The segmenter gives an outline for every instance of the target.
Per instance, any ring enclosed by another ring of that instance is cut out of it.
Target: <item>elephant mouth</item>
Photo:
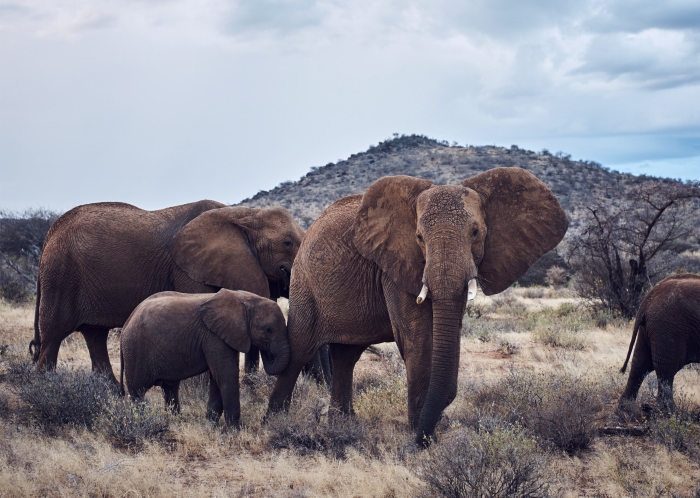
[[[261,350],[260,353],[262,358],[266,363],[270,365],[274,364],[275,360],[275,355],[272,354],[264,350]]]

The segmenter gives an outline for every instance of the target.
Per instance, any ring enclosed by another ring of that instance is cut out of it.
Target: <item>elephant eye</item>
[[[421,234],[417,234],[416,236],[419,241],[423,242],[423,238]]]
[[[474,228],[472,234],[473,237],[475,237],[479,234],[479,230],[478,228]]]
[[[285,247],[289,248],[293,245],[291,240],[289,239],[285,239],[283,243]]]
[[[270,333],[272,333],[272,328],[270,327],[266,327],[265,332],[269,334]]]

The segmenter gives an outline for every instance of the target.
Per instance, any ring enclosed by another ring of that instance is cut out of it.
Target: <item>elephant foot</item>
[[[429,435],[419,433],[416,437],[415,442],[416,446],[421,449],[428,449],[432,444],[437,442],[437,437],[435,434]]]

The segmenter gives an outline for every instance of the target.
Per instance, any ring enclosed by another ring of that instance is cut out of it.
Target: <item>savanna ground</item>
[[[299,379],[290,412],[261,423],[274,380],[261,373],[241,380],[242,430],[232,431],[205,422],[207,387],[205,376],[186,381],[181,388],[182,414],[172,417],[164,409],[159,387],[151,390],[143,407],[117,397],[102,378],[87,373],[90,363],[84,340],[76,333],[63,343],[56,373],[34,374],[26,351],[32,335],[33,303],[0,304],[0,496],[419,496],[609,496],[700,497],[700,371],[687,367],[676,376],[676,413],[669,418],[658,411],[652,392],[656,380],[653,374],[644,382],[638,402],[617,413],[615,408],[627,376],[619,373],[631,336],[631,323],[588,310],[565,289],[514,288],[492,299],[480,295],[468,308],[462,337],[459,394],[438,425],[439,441],[426,451],[417,450],[407,426],[405,369],[394,344],[382,344],[363,355],[355,371],[355,418],[328,417],[329,393],[307,378]],[[110,333],[109,349],[118,376],[118,331]]]

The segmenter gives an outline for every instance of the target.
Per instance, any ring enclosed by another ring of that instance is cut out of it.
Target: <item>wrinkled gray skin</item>
[[[253,345],[260,349],[265,371],[271,375],[277,375],[286,367],[289,359],[289,344],[284,317],[278,305],[270,300],[247,292],[222,289],[215,294],[186,294],[174,292],[162,292],[149,297],[136,308],[125,324],[121,334],[121,388],[124,393],[124,379],[132,399],[139,399],[154,385],[162,387],[166,404],[176,412],[180,410],[178,391],[181,380],[210,371],[210,387],[207,416],[210,421],[217,422],[223,412],[228,427],[240,428],[239,375],[239,352],[247,353]]]
[[[107,351],[107,338],[110,328],[121,327],[138,304],[155,293],[165,291],[192,293],[216,292],[220,288],[243,290],[274,299],[285,294],[294,260],[304,233],[285,208],[277,207],[255,209],[229,206],[213,201],[205,200],[155,211],[146,211],[125,203],[97,203],[76,207],[59,218],[48,232],[39,264],[34,339],[30,344],[38,369],[54,368],[62,340],[75,331],[81,332],[89,349],[93,370],[105,373],[116,383]],[[253,348],[247,357],[246,370],[257,370],[257,351]]]
[[[363,352],[370,344],[395,341],[406,364],[408,391],[408,420],[419,444],[428,444],[443,410],[451,403],[457,392],[461,325],[469,290],[469,282],[476,278],[487,296],[503,291],[522,275],[540,256],[557,245],[567,231],[568,219],[551,191],[531,174],[519,168],[495,168],[453,186],[436,186],[430,181],[406,176],[384,177],[372,184],[363,195],[344,197],[327,208],[308,230],[296,257],[290,285],[289,332],[291,351],[289,366],[278,378],[269,402],[268,413],[284,409],[289,403],[299,372],[322,344],[329,344],[333,369],[331,403],[333,411],[352,413],[353,368]],[[430,289],[425,303],[416,303],[423,284]]]
[[[636,316],[630,348],[621,372],[625,372],[636,339],[628,382],[620,400],[620,404],[635,400],[646,375],[655,370],[658,380],[658,398],[660,405],[666,409],[673,409],[673,383],[675,374],[687,364],[700,362],[700,276],[692,274],[681,274],[663,280],[652,289],[643,300]]]

